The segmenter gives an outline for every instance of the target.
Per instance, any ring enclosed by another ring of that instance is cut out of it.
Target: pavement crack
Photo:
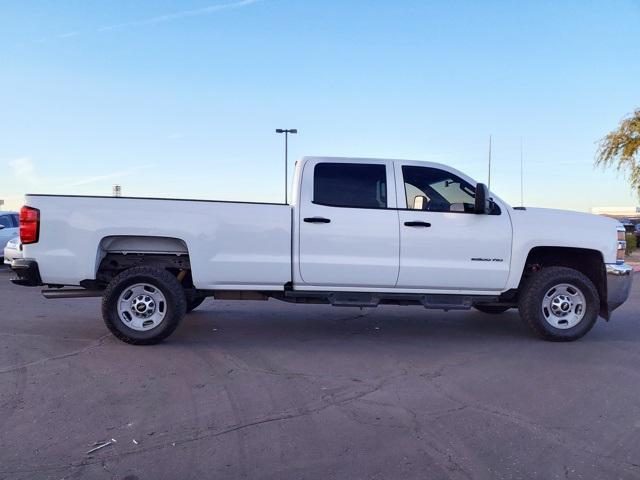
[[[99,458],[72,462],[56,465],[42,465],[24,469],[6,470],[0,470],[0,474],[5,475],[36,473],[61,470],[99,464],[104,466],[107,461],[129,456],[141,454],[170,447],[180,446],[207,439],[221,437],[245,429],[271,423],[289,420],[314,414],[335,406],[343,405],[355,401],[380,389],[385,382],[380,382],[374,386],[332,402],[327,402],[320,405],[302,410],[286,413],[231,426],[217,431],[211,429],[200,434],[181,439],[168,441],[142,448],[138,448],[122,452],[107,454]]]
[[[613,466],[620,466],[628,470],[638,472],[640,465],[603,453],[594,450],[585,445],[581,445],[576,442],[570,442],[559,432],[542,424],[512,412],[499,410],[486,405],[480,402],[470,402],[456,397],[445,390],[439,383],[439,378],[442,374],[443,370],[449,367],[464,365],[467,361],[463,363],[446,365],[437,370],[438,375],[430,375],[426,376],[434,385],[441,394],[453,402],[459,405],[450,411],[463,410],[468,410],[505,420],[522,428],[538,435],[558,445],[565,447],[574,452],[595,457]],[[443,415],[449,412],[442,412]]]
[[[10,373],[20,369],[40,365],[48,362],[67,358],[80,355],[91,349],[99,347],[103,344],[106,339],[111,337],[110,333],[100,337],[89,345],[86,346],[78,350],[48,357],[43,358],[38,360],[17,365],[0,368],[0,374]]]

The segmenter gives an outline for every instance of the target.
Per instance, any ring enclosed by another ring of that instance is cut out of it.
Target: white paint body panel
[[[504,212],[500,215],[481,215],[419,211],[400,211],[401,244],[400,271],[397,288],[413,288],[490,290],[499,291],[505,288],[510,269],[511,245],[511,225],[508,214]],[[432,224],[429,228],[404,226],[406,221],[423,221]]]
[[[604,263],[616,264],[617,236],[616,228],[621,224],[616,220],[606,217],[585,213],[551,209],[531,208],[524,210],[510,210],[513,227],[513,243],[512,247],[513,257],[510,273],[506,288],[517,288],[528,252],[533,248],[540,246],[569,247],[591,249],[601,253]]]
[[[504,289],[510,272],[512,229],[508,206],[495,196],[494,200],[500,207],[501,211],[500,215],[478,215],[461,212],[438,212],[415,210],[407,210],[404,182],[402,174],[402,166],[430,167],[448,171],[474,185],[474,181],[461,172],[440,165],[406,161],[408,162],[396,162],[396,185],[398,206],[405,210],[399,210],[401,248],[399,277],[396,287],[401,288],[428,288],[436,290],[485,290],[500,291]],[[407,227],[404,222],[419,221],[430,223],[430,227]]]
[[[518,286],[528,254],[532,248],[542,246],[578,247],[600,251],[605,263],[615,263],[618,222],[607,218],[573,212],[530,208],[524,211],[516,210],[492,194],[503,213],[497,216],[407,210],[401,165],[419,165],[447,170],[475,185],[474,180],[452,168],[428,162],[374,159],[308,157],[296,163],[292,205],[151,199],[28,195],[26,204],[41,210],[40,241],[24,247],[24,258],[36,259],[44,283],[74,285],[85,279],[94,279],[104,249],[117,250],[134,244],[135,250],[153,252],[164,249],[176,254],[189,253],[195,287],[203,289],[283,290],[286,283],[293,281],[293,289],[315,291],[349,291],[493,295]],[[387,167],[388,209],[329,207],[312,203],[313,187],[312,166],[321,162],[384,163]],[[303,218],[315,216],[331,218],[329,225],[304,223]],[[424,229],[404,227],[404,221],[428,221],[432,226]],[[495,262],[471,261],[474,257],[503,259]],[[109,239],[109,237],[137,237],[134,242]],[[143,237],[160,237],[147,243]]]
[[[291,208],[285,205],[118,198],[43,196],[27,196],[27,204],[41,210],[40,242],[32,245],[24,245],[25,258],[36,258],[44,283],[77,285],[82,279],[94,279],[99,259],[99,246],[103,238],[120,235],[179,238],[186,244],[191,260],[193,281],[196,287],[204,289],[225,288],[244,288],[248,284],[267,290],[281,290],[291,275]]]
[[[299,267],[301,284],[331,287],[338,285],[350,287],[358,286],[394,288],[397,281],[399,248],[398,213],[395,209],[395,192],[393,182],[387,182],[387,196],[389,209],[368,209],[327,206],[312,203],[314,166],[324,161],[320,159],[312,159],[304,163],[302,174],[301,200],[297,217],[299,224]],[[369,163],[385,164],[388,178],[393,179],[393,162],[373,160]],[[303,218],[320,217],[328,219],[331,223],[306,223]],[[345,160],[332,161],[333,163],[345,162]]]

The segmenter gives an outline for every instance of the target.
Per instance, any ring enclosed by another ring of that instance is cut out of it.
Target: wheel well
[[[180,239],[171,237],[149,236],[139,236],[131,235],[129,236],[107,236],[102,239],[98,247],[98,255],[103,254],[103,256],[109,253],[138,253],[161,254],[188,254],[188,249],[186,243]]]
[[[566,247],[535,247],[529,252],[521,279],[521,286],[523,281],[538,270],[547,266],[560,266],[572,268],[582,273],[592,281],[598,292],[600,299],[600,314],[606,318],[607,316],[607,308],[606,301],[607,297],[606,286],[606,275],[604,261],[601,252],[590,249]]]
[[[168,237],[136,236],[112,236],[103,238],[99,245],[95,280],[86,280],[80,283],[95,288],[105,288],[111,279],[123,271],[133,267],[145,266],[167,270],[178,277],[185,288],[193,288],[189,253],[186,243],[180,239]]]

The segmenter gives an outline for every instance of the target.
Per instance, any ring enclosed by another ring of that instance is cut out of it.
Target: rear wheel
[[[547,267],[531,276],[526,282],[520,293],[519,308],[520,314],[524,321],[536,334],[549,341],[572,341],[580,338],[593,328],[598,316],[599,306],[599,295],[592,281],[582,273],[570,268],[562,267]]]
[[[175,329],[186,312],[186,301],[183,288],[175,277],[169,271],[145,267],[135,267],[124,271],[112,279],[104,293],[102,304],[102,311],[105,324],[114,335],[121,340],[128,343],[142,345],[159,343],[170,335]]]
[[[507,306],[503,306],[485,305],[479,304],[473,306],[475,309],[481,312],[489,314],[500,314],[505,312],[511,308],[511,307]]]

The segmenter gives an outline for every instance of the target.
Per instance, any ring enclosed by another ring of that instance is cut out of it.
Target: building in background
[[[636,222],[640,222],[640,207],[591,207],[591,213],[598,215],[602,215],[618,219],[626,219],[635,220]]]
[[[610,217],[619,220],[624,226],[627,232],[632,233],[635,231],[635,225],[640,223],[640,207],[591,207],[591,213]]]

